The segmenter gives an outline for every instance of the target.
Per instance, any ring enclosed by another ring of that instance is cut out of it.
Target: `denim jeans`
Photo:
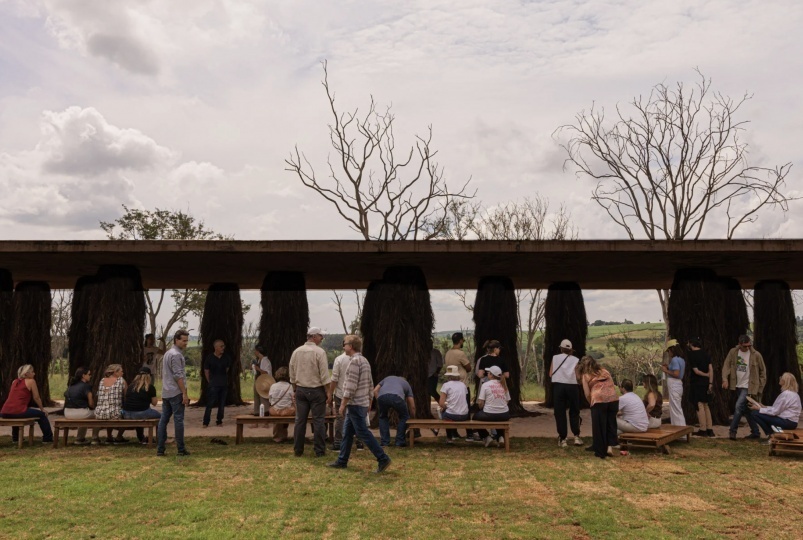
[[[380,464],[389,461],[390,459],[381,447],[367,426],[366,419],[368,408],[354,405],[347,405],[346,410],[347,419],[344,424],[343,440],[341,444],[340,451],[337,462],[342,465],[347,465],[350,455],[355,435],[366,444]]]
[[[164,454],[167,436],[167,426],[172,415],[175,421],[174,428],[175,438],[178,452],[185,452],[184,435],[184,417],[185,407],[183,403],[183,396],[181,394],[170,398],[163,398],[162,403],[162,413],[158,427],[157,436],[158,441],[157,448],[157,452]]]
[[[203,418],[203,425],[208,427],[211,417],[211,411],[214,405],[217,404],[217,413],[216,424],[222,424],[227,396],[227,386],[210,386],[207,390],[207,402]]]
[[[730,432],[734,434],[737,430],[742,416],[746,417],[752,435],[760,436],[759,426],[754,419],[747,404],[748,389],[744,388],[736,388],[737,396],[733,418],[730,427]]]
[[[395,442],[396,446],[406,446],[405,438],[406,424],[410,417],[406,402],[403,397],[393,394],[385,394],[378,397],[379,427],[381,443],[384,447],[390,444],[389,410],[395,410],[398,416],[398,422]]]
[[[769,436],[773,433],[771,427],[776,426],[784,430],[792,430],[797,429],[797,422],[786,419],[776,416],[768,415],[753,411],[751,415],[753,419],[763,430],[766,435]]]
[[[311,413],[313,420],[314,442],[314,450],[317,457],[325,454],[326,432],[326,424],[325,420],[326,410],[326,392],[324,387],[311,388],[296,386],[296,410],[294,434],[294,451],[296,455],[303,455],[308,417]]]
[[[144,411],[128,411],[122,410],[121,413],[123,419],[139,420],[150,419],[160,419],[162,414],[154,409],[150,408]],[[144,428],[135,428],[137,437],[137,439],[141,442],[145,439],[144,432]]]
[[[443,411],[441,416],[443,420],[450,420],[456,422],[461,422],[469,420],[469,414],[459,415],[450,413],[447,411]],[[446,433],[448,438],[453,439],[458,438],[458,434],[457,429],[448,429],[447,427]]]
[[[43,443],[48,443],[53,442],[53,433],[47,415],[42,411],[40,409],[28,408],[25,412],[17,414],[9,413],[5,413],[1,415],[4,418],[12,419],[29,418],[36,418],[43,435],[42,440]],[[20,427],[12,427],[12,441],[17,442],[18,440]]]
[[[510,416],[509,412],[501,413],[488,413],[483,410],[481,410],[474,414],[473,419],[478,421],[493,422],[497,421],[501,422],[510,420]],[[489,432],[484,429],[479,429],[477,431],[481,438],[485,438],[489,436]],[[493,439],[498,440],[499,434],[497,430],[493,430],[497,433],[492,434]]]

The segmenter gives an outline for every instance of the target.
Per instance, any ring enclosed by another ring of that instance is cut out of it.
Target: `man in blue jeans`
[[[351,359],[346,372],[346,380],[340,407],[338,411],[339,415],[347,414],[347,420],[344,424],[344,432],[339,455],[336,461],[332,462],[327,466],[338,469],[343,469],[347,467],[355,434],[371,451],[379,463],[376,473],[381,473],[390,465],[391,459],[380,446],[366,424],[366,418],[370,404],[373,385],[371,367],[366,359],[360,354],[362,342],[358,336],[352,335],[346,335],[343,344],[344,351]]]
[[[172,415],[175,419],[174,430],[178,456],[186,456],[190,454],[186,449],[184,443],[184,414],[185,406],[189,404],[186,383],[185,366],[186,362],[182,352],[187,348],[189,335],[186,330],[181,329],[175,333],[172,348],[166,352],[163,358],[162,377],[162,413],[157,432],[157,456],[164,456],[167,436],[167,426]]]
[[[415,415],[415,406],[412,388],[404,378],[396,376],[388,376],[379,383],[374,389],[374,394],[377,399],[379,415],[380,445],[384,447],[390,445],[390,437],[389,414],[390,410],[396,411],[398,418],[395,443],[396,447],[403,447],[407,445],[405,440],[406,424],[410,417]]]
[[[749,425],[751,433],[744,438],[749,439],[760,439],[759,427],[753,418],[748,406],[747,395],[758,401],[766,384],[766,368],[761,353],[753,348],[750,337],[742,334],[738,339],[738,346],[730,350],[725,360],[722,371],[722,389],[733,389],[736,393],[736,404],[729,432],[729,438],[734,441],[741,417],[745,416]]]

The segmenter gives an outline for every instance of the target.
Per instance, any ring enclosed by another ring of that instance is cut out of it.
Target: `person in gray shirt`
[[[162,369],[162,413],[157,432],[157,456],[164,456],[167,436],[167,426],[172,415],[175,419],[174,430],[178,456],[187,456],[191,453],[185,448],[184,437],[184,411],[189,402],[186,383],[185,366],[186,362],[183,353],[188,344],[189,334],[186,330],[180,329],[174,334],[173,345],[164,355]]]
[[[396,376],[387,376],[373,389],[377,400],[379,415],[380,446],[388,446],[390,442],[389,414],[390,410],[395,410],[398,416],[398,422],[395,443],[396,447],[403,447],[407,445],[405,439],[406,423],[409,418],[415,416],[415,404],[411,386],[404,378]]]

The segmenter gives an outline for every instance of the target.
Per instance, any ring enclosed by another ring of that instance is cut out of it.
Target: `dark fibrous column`
[[[280,367],[287,367],[293,351],[306,341],[306,333],[309,326],[309,310],[304,275],[298,272],[271,272],[266,275],[261,288],[261,311],[259,343],[265,347],[274,372]]]
[[[581,287],[576,282],[554,283],[548,289],[545,305],[544,365],[545,406],[553,407],[552,384],[549,372],[552,356],[559,353],[559,344],[564,339],[569,339],[572,343],[576,355],[579,359],[586,354],[586,344],[588,324]],[[581,402],[587,406],[584,396],[581,395]]]
[[[375,368],[375,383],[390,375],[403,376],[413,388],[418,418],[431,418],[431,406],[430,397],[426,389],[427,370],[431,349],[430,343],[434,322],[429,293],[423,272],[417,267],[394,267],[386,270],[382,282],[367,292],[362,327],[366,340],[372,339],[375,347],[375,358],[366,357]]]
[[[754,347],[761,353],[766,365],[767,381],[763,395],[763,403],[771,404],[780,393],[779,377],[785,372],[791,372],[801,383],[801,373],[797,355],[797,332],[793,298],[788,285],[782,281],[761,281],[754,288]],[[803,393],[803,385],[798,385]]]
[[[0,268],[0,407],[4,403],[6,398],[9,387],[16,374],[13,361],[11,356],[9,344],[11,339],[13,325],[12,324],[12,302],[14,283],[10,272]]]
[[[668,306],[670,337],[678,340],[682,350],[687,354],[686,343],[692,338],[700,338],[703,348],[710,356],[714,370],[713,394],[710,406],[713,422],[726,425],[731,409],[729,393],[721,388],[721,376],[724,360],[729,350],[737,344],[739,334],[746,333],[749,324],[744,300],[740,286],[736,280],[718,277],[713,271],[706,269],[685,269],[677,272],[672,287]],[[687,369],[684,378],[684,391],[683,408],[687,423],[691,424],[697,421],[696,407],[691,401],[689,384],[691,369]]]
[[[100,267],[96,276],[96,283],[89,279],[82,284],[83,288],[92,291],[81,302],[79,309],[88,311],[80,317],[88,317],[90,323],[85,327],[87,343],[82,346],[89,361],[84,365],[93,371],[91,386],[96,389],[107,365],[120,364],[123,368],[125,381],[131,382],[142,364],[146,306],[140,273],[136,267],[124,265],[110,265]],[[80,332],[81,328],[76,327],[75,331]]]
[[[93,319],[90,311],[94,304],[91,296],[99,291],[99,279],[95,276],[82,276],[76,282],[72,298],[70,326],[68,333],[68,340],[69,374],[71,378],[78,367],[89,367],[91,363],[91,350],[94,342],[89,337],[88,329]]]
[[[489,340],[498,340],[502,346],[500,355],[506,362],[511,376],[507,382],[511,399],[509,406],[512,414],[518,414],[524,411],[521,401],[521,370],[518,354],[518,310],[513,282],[507,277],[483,277],[479,282],[473,312],[473,320],[475,324],[475,371],[477,361],[485,354],[484,343]]]
[[[17,374],[16,370],[21,366],[27,364],[33,365],[35,372],[35,378],[42,402],[47,408],[54,405],[50,395],[48,375],[51,358],[51,292],[47,283],[30,281],[17,284],[12,301],[12,327],[10,343],[10,354],[14,378]]]
[[[214,342],[221,339],[225,345],[225,352],[232,361],[228,376],[227,395],[226,405],[242,405],[243,401],[241,397],[240,382],[241,369],[240,358],[242,339],[243,314],[239,287],[232,283],[215,283],[210,286],[207,293],[200,329],[202,344],[201,369],[201,395],[196,405],[206,405],[208,398],[208,384],[204,375],[205,363],[208,356],[214,352]]]

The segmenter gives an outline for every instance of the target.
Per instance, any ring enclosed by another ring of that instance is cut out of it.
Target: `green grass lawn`
[[[13,448],[5,431],[0,438],[0,538],[24,538],[408,538],[799,538],[803,520],[803,459],[766,457],[766,447],[745,442],[694,440],[691,445],[675,443],[673,455],[663,456],[644,451],[602,462],[580,448],[557,449],[551,439],[513,439],[511,454],[475,445],[446,446],[426,443],[411,449],[392,449],[393,465],[382,477],[371,473],[376,464],[369,452],[355,453],[347,470],[332,470],[324,466],[334,456],[293,458],[291,445],[276,445],[257,438],[239,446],[216,446],[201,438],[188,439],[191,458],[155,458],[154,451],[138,446],[119,447]]]

